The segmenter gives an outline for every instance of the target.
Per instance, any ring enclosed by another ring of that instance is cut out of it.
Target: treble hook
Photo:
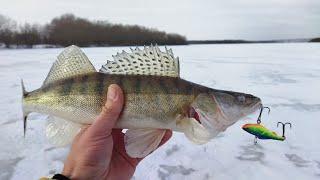
[[[292,126],[292,124],[288,122],[285,123],[279,122],[277,124],[277,128],[280,123],[282,126],[282,137],[285,138],[286,138],[285,135],[285,129],[286,125],[289,125],[291,130]]]
[[[268,107],[261,106],[261,109],[257,120],[257,124],[260,124],[261,123],[261,119],[262,113],[264,109],[268,109],[268,115],[270,113],[271,109]]]

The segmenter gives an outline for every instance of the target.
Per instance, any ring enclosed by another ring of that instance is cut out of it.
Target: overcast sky
[[[247,39],[254,40],[298,38],[307,38],[320,36],[320,0],[118,0],[114,1],[106,0],[0,0],[0,14],[8,16],[16,20],[20,23],[29,22],[42,24],[49,22],[52,18],[60,15],[64,13],[72,13],[78,16],[88,18],[92,20],[107,20],[114,23],[133,24],[137,24],[155,28],[169,32],[175,32],[184,35],[190,40],[201,39]]]

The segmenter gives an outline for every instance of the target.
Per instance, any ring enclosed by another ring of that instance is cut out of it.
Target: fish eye
[[[241,95],[237,97],[237,98],[240,103],[244,103],[246,99],[245,96]]]

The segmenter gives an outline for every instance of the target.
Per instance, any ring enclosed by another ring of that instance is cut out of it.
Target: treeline
[[[55,18],[49,23],[45,25],[29,24],[28,23],[18,26],[15,21],[7,17],[0,15],[0,43],[2,43],[8,48],[14,46],[24,46],[30,48],[37,44],[48,44],[58,46],[67,46],[73,44],[84,47],[85,46],[110,46],[133,45],[158,44],[161,45],[167,44],[168,45],[174,45],[187,44],[187,41],[185,37],[178,34],[173,34],[158,30],[135,25],[131,25],[113,24],[106,21],[91,21],[87,19],[77,17],[71,14],[66,14],[59,17]]]
[[[320,42],[320,38],[313,38],[315,39],[311,39],[310,42]]]

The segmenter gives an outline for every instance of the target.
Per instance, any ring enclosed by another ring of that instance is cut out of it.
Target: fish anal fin
[[[48,118],[46,130],[46,135],[50,143],[58,147],[61,147],[70,144],[81,129],[83,125],[66,120],[57,117],[51,116],[48,117]]]
[[[166,130],[162,129],[130,129],[126,131],[124,139],[125,147],[127,153],[130,157],[137,158],[142,158],[153,152],[159,145],[161,141],[165,134]]]
[[[183,118],[178,121],[177,126],[180,130],[180,131],[184,132],[185,136],[191,141],[196,144],[204,144],[208,142],[209,142],[212,137],[212,136],[208,130],[194,118]]]
[[[94,67],[88,58],[81,50],[79,47],[73,45],[64,49],[63,52],[58,55],[57,59],[52,66],[43,84],[44,85],[51,83],[55,81],[73,76],[77,75],[90,73],[92,72],[96,72],[95,68]]]
[[[101,67],[100,72],[110,74],[120,74],[143,75],[166,76],[175,77],[179,77],[179,61],[178,57],[174,57],[171,49],[164,52],[161,51],[158,46],[151,46],[149,47],[145,47],[142,50],[138,48],[132,49],[130,53],[124,51],[113,56],[114,61],[109,61]]]

